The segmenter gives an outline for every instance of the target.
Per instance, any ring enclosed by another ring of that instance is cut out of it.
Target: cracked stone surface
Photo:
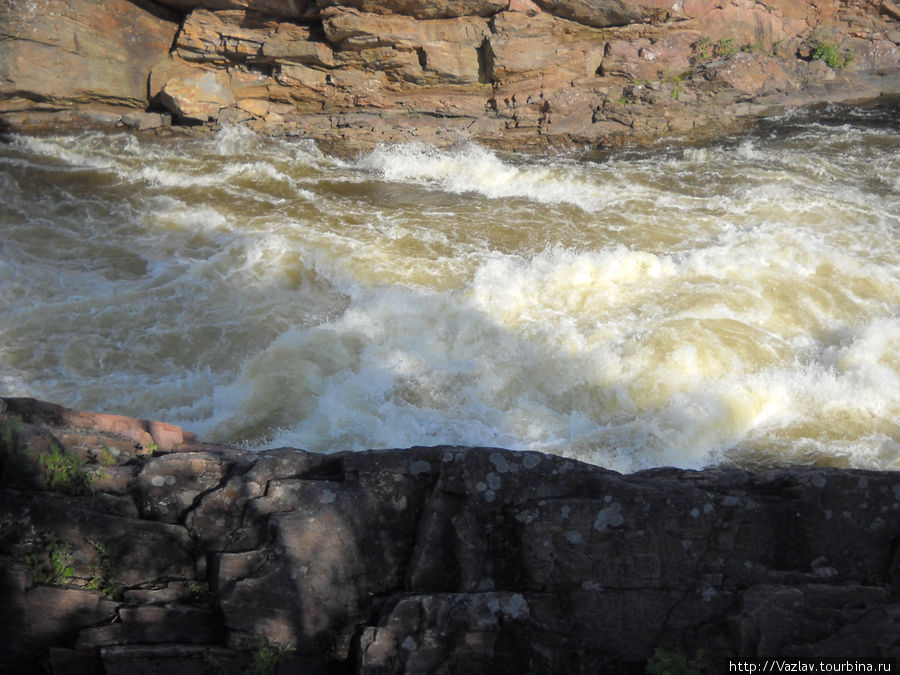
[[[0,484],[0,583],[6,607],[0,619],[6,639],[0,658],[0,671],[26,673],[43,664],[52,672],[203,672],[215,661],[226,672],[243,672],[262,640],[288,647],[279,672],[594,672],[604,669],[640,673],[657,647],[692,657],[702,648],[712,673],[729,659],[900,656],[900,477],[896,473],[795,467],[755,473],[724,469],[686,471],[663,468],[627,475],[557,457],[492,449],[441,447],[322,455],[286,448],[257,453],[201,444],[191,438],[148,456],[123,425],[104,430],[91,415],[25,399],[3,399],[2,418],[20,417],[23,441],[49,439],[86,460],[84,471],[117,469],[115,480],[97,480],[86,494],[47,492],[29,449],[2,447],[5,462],[22,459],[24,469]],[[55,551],[61,574],[48,579]]]

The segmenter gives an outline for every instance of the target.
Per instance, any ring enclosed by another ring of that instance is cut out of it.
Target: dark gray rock
[[[720,672],[730,659],[898,658],[900,652],[900,477],[895,473],[807,467],[766,471],[657,469],[627,476],[558,457],[493,449],[446,447],[321,455],[285,448],[256,454],[189,442],[149,458],[123,450],[110,467],[116,478],[92,483],[92,491],[76,496],[48,492],[41,476],[19,476],[0,493],[0,587],[5,601],[0,627],[9,637],[0,657],[0,669],[30,673],[42,659],[53,672],[91,672],[100,662],[107,673],[201,672],[221,661],[221,672],[241,672],[255,658],[281,659],[283,672],[641,672],[656,648],[692,657],[702,649],[710,672]],[[54,416],[29,415],[31,428],[18,442],[51,438],[83,459],[88,472],[110,461],[96,446],[110,436],[82,433]],[[63,574],[51,575],[53,549],[64,545]]]

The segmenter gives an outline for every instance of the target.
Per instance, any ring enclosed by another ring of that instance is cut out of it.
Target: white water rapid
[[[320,451],[446,444],[497,446],[557,453],[626,472],[661,465],[697,467],[720,463],[756,467],[798,463],[900,470],[900,137],[895,108],[784,118],[742,138],[700,148],[664,147],[595,159],[505,157],[468,144],[446,152],[417,145],[386,147],[350,162],[329,158],[304,140],[264,138],[229,128],[211,140],[149,140],[122,133],[11,137],[0,153],[0,394],[45,398],[71,407],[160,419],[181,425],[207,439],[263,447],[287,445]]]

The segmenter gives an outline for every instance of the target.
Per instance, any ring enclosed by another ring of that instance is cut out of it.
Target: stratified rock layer
[[[165,0],[166,8],[149,0],[88,3],[83,0],[18,0],[0,5],[0,114],[5,125],[25,130],[60,124],[111,123],[152,130],[169,122],[193,125],[245,124],[267,133],[303,135],[318,140],[326,150],[353,154],[381,143],[423,141],[443,146],[467,140],[513,150],[590,149],[669,138],[701,139],[729,132],[755,117],[814,102],[859,101],[900,94],[900,10],[894,2],[831,0],[726,0],[464,0]]]
[[[900,477],[895,473],[796,467],[759,473],[721,469],[694,472],[663,468],[627,476],[545,454],[447,447],[322,455],[286,448],[256,453],[200,444],[170,425],[73,411],[28,399],[0,399],[2,437],[0,507],[0,583],[5,597],[0,671],[31,672],[42,661],[54,672],[154,673],[159,672],[242,672],[267,644],[287,646],[281,672],[641,672],[656,649],[703,660],[711,672],[727,672],[729,659],[897,658],[900,654]],[[74,497],[52,481],[47,460],[55,448],[84,462],[79,471],[92,477]]]

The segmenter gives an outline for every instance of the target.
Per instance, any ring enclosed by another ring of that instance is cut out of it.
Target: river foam
[[[663,465],[699,467],[712,463],[766,466],[795,462],[900,469],[900,199],[897,182],[900,135],[890,122],[851,117],[826,123],[792,118],[752,136],[702,148],[669,148],[592,160],[508,158],[469,144],[446,151],[419,145],[384,147],[351,162],[328,158],[307,142],[266,139],[240,129],[227,129],[211,140],[171,143],[118,135],[16,137],[0,152],[0,181],[7,195],[0,246],[1,315],[0,380],[6,394],[37,396],[84,408],[166,419],[214,440],[259,446],[290,445],[321,451],[442,444],[498,446],[558,453],[625,471]]]

